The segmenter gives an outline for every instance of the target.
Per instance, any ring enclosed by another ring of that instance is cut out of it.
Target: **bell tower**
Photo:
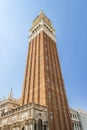
[[[32,26],[30,30],[29,43],[28,53],[26,67],[24,79],[24,83],[22,93],[22,105],[27,104],[33,102],[37,104],[47,106],[48,108],[49,126],[49,130],[72,130],[72,126],[71,121],[69,114],[69,108],[65,90],[61,71],[60,64],[57,51],[56,44],[55,31],[53,27],[51,22],[45,14],[41,11],[40,13],[35,19],[32,24]]]

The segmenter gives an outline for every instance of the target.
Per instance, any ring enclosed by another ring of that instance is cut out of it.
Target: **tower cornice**
[[[36,17],[37,18],[33,21],[32,26],[30,30],[29,41],[30,41],[42,31],[43,31],[54,41],[56,41],[55,33],[55,29],[53,27],[51,22],[43,12],[42,12]]]

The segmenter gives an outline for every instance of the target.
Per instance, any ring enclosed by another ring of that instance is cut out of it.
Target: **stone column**
[[[17,130],[20,130],[19,126],[18,125]]]
[[[31,126],[31,130],[34,130],[34,124],[32,122]]]
[[[36,126],[36,130],[38,130],[38,123]]]
[[[76,130],[78,130],[78,126],[76,122]]]
[[[49,126],[47,124],[46,129],[49,130]]]
[[[38,123],[36,123],[37,125],[36,126],[36,130],[38,130]]]
[[[26,130],[29,130],[29,125],[28,124],[25,126]]]
[[[78,130],[80,130],[80,125],[78,123]]]
[[[16,130],[16,127],[13,129]]]
[[[44,125],[42,123],[42,130],[44,130]]]
[[[75,123],[73,123],[74,127],[74,130],[76,130],[75,125]]]

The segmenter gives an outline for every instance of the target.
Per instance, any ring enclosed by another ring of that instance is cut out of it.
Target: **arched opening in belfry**
[[[38,121],[38,130],[42,130],[42,120],[40,118]]]

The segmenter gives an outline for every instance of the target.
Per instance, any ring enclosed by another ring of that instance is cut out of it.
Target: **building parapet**
[[[31,104],[20,106],[22,107],[19,107],[8,112],[2,114],[0,120],[0,128],[7,128],[9,126],[10,128],[15,126],[16,128],[15,124],[19,123],[18,124],[18,125],[21,124],[22,124],[21,127],[22,125],[27,123],[28,126],[29,123],[33,123],[33,124],[37,123],[40,118],[43,122],[43,123],[47,125],[48,123],[48,116],[47,116],[48,114],[47,107],[32,103],[29,103]]]
[[[10,115],[24,110],[27,109],[33,108],[41,110],[47,111],[47,107],[46,106],[42,106],[34,103],[29,103],[28,105],[24,105],[11,110],[12,111],[9,111],[5,113],[1,114],[1,117],[9,116]]]

